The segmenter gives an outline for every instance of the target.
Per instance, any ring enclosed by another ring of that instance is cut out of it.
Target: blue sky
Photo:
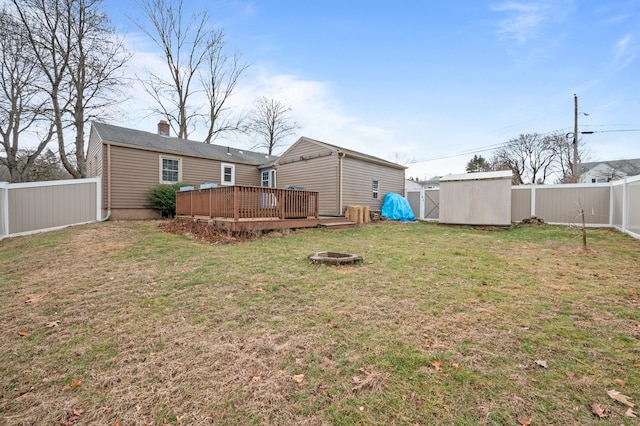
[[[421,178],[463,172],[466,163],[475,153],[490,158],[491,148],[523,133],[572,132],[575,94],[579,96],[579,110],[590,115],[579,117],[580,130],[597,132],[583,137],[590,154],[589,160],[640,158],[640,120],[640,0],[587,1],[555,0],[523,1],[356,1],[293,2],[289,1],[184,1],[195,10],[208,8],[215,24],[225,29],[228,47],[241,53],[250,66],[233,101],[238,109],[248,109],[257,95],[279,98],[293,107],[293,115],[301,129],[289,143],[302,135],[388,159],[414,160],[406,175]],[[135,2],[127,0],[104,0],[105,9],[135,55],[131,65],[132,73],[155,62],[154,49],[127,18],[136,14]],[[160,117],[146,117],[144,94],[134,87],[134,98],[123,105],[126,119],[118,124],[151,131]],[[217,142],[246,147],[251,141],[234,139]]]

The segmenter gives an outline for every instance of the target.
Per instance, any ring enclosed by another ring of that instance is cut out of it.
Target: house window
[[[275,176],[276,171],[274,169],[270,169],[268,170],[263,170],[261,173],[261,186],[264,187],[268,187],[275,188],[276,186]]]
[[[160,181],[163,183],[175,183],[181,181],[181,175],[180,164],[181,162],[179,158],[160,157]]]
[[[378,199],[379,197],[379,182],[376,180],[374,180],[372,184],[372,198],[374,199]]]
[[[233,164],[221,163],[221,185],[235,185],[235,165]]]

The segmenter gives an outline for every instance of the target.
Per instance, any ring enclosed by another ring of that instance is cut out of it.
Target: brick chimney
[[[160,120],[157,126],[157,134],[161,136],[168,137],[170,136],[170,127],[169,123],[165,120]]]

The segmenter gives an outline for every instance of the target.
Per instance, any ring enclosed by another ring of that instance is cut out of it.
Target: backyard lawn
[[[250,242],[213,244],[161,231],[157,221],[141,222],[107,222],[0,241],[0,425],[319,425],[323,424],[418,425],[450,424],[543,425],[639,425],[640,387],[640,242],[610,229],[589,229],[587,252],[576,229],[551,226],[519,226],[509,230],[478,229],[423,223],[406,224],[382,222],[340,232],[316,229],[263,237]],[[319,251],[348,251],[364,256],[362,264],[335,267],[309,264],[306,255]]]

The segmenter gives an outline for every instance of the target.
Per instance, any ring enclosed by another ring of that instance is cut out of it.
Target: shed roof
[[[271,163],[279,157],[276,156],[228,147],[172,137],[162,136],[154,133],[131,129],[97,122],[91,124],[104,143],[106,141],[118,144],[129,145],[143,149],[211,159],[234,163],[241,163],[259,166],[264,164]]]
[[[512,170],[507,170],[505,171],[479,172],[475,173],[469,173],[453,175],[444,176],[440,178],[440,182],[454,181],[475,180],[502,179],[512,179]]]

